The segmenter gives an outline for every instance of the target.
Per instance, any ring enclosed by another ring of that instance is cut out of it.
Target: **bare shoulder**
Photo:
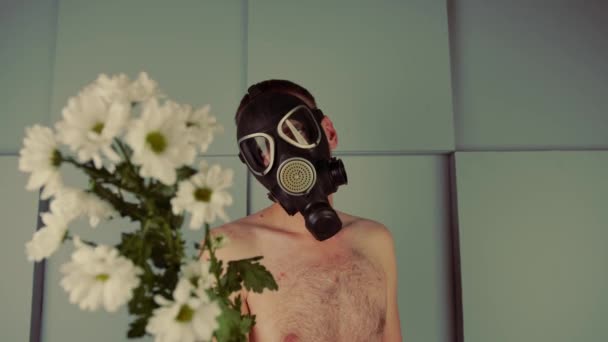
[[[380,239],[385,239],[391,237],[391,231],[382,223],[372,219],[357,216],[338,211],[339,215],[348,234],[357,240],[363,240],[358,242],[369,244],[373,242],[373,240]]]
[[[244,220],[236,220],[211,229],[209,230],[212,237],[222,235],[227,238],[227,242],[223,247],[216,250],[216,256],[224,261],[241,259],[253,256],[256,250],[256,237],[253,227]],[[204,235],[201,240],[201,246],[204,242]],[[206,255],[207,253],[202,254]]]
[[[338,212],[341,218],[347,231],[348,236],[354,247],[371,259],[382,265],[386,268],[391,253],[394,253],[394,242],[393,235],[388,227],[380,222],[372,219],[350,215],[342,212]]]

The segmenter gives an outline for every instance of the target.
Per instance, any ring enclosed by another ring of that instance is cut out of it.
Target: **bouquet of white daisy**
[[[27,128],[23,147],[20,152],[19,169],[31,174],[25,189],[34,191],[42,188],[41,199],[51,199],[49,212],[40,214],[44,225],[25,246],[27,259],[37,262],[49,257],[67,240],[73,240],[74,250],[71,260],[60,268],[63,275],[61,285],[69,294],[69,300],[84,310],[104,309],[113,313],[125,304],[134,318],[126,335],[131,339],[148,334],[155,336],[155,341],[209,341],[213,336],[219,341],[243,341],[255,323],[255,315],[240,315],[241,298],[229,299],[230,295],[244,287],[255,292],[279,289],[272,275],[259,261],[261,256],[229,262],[224,272],[223,262],[215,257],[215,251],[230,241],[223,235],[211,237],[208,226],[218,217],[228,221],[224,208],[234,201],[226,189],[232,185],[233,171],[201,162],[196,169],[192,167],[197,154],[206,152],[214,134],[223,128],[209,112],[209,104],[198,109],[172,101],[159,91],[157,83],[142,72],[137,79],[131,80],[124,74],[109,76],[102,74],[68,101],[54,129],[37,125]],[[91,226],[96,227],[101,221],[120,216],[139,223],[139,230],[122,233],[120,243],[115,246],[103,245],[69,234],[68,226],[72,220],[83,216],[88,217]],[[209,250],[209,261],[186,256],[181,230],[186,214],[190,215],[189,229],[205,228],[204,245],[194,244],[201,252]],[[65,185],[59,167],[64,164],[69,164],[84,172],[89,180],[88,189],[82,189]]]

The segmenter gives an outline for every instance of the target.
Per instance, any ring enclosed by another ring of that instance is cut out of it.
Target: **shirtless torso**
[[[264,225],[263,216],[254,214],[221,227],[213,229],[213,233],[225,233],[233,242],[232,247],[239,251],[230,251],[233,260],[261,255],[265,257],[260,261],[273,275],[279,287],[278,291],[251,292],[245,293],[248,312],[256,315],[256,324],[248,337],[250,341],[263,342],[359,342],[381,341],[386,315],[386,276],[382,267],[373,255],[366,238],[378,228],[376,222],[338,212],[344,228],[335,236],[323,242],[319,242]]]

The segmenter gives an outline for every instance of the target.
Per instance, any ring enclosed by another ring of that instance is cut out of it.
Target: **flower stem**
[[[137,195],[141,195],[145,197],[146,187],[143,181],[136,170],[135,166],[132,162],[128,151],[125,145],[122,141],[117,138],[113,139],[116,143],[127,164],[128,169],[135,181],[136,191],[132,191]]]
[[[99,183],[92,181],[92,191],[101,198],[107,201],[124,217],[129,217],[135,220],[139,220],[143,218],[144,214],[140,208],[137,204],[128,202],[124,200],[121,196],[116,195],[108,189]]]
[[[205,236],[204,245],[201,253],[203,253],[205,249],[209,250],[210,259],[211,263],[210,271],[212,272],[216,279],[217,283],[217,289],[220,296],[225,295],[225,290],[220,281],[222,270],[219,266],[218,261],[215,255],[215,251],[211,244],[211,237],[209,224],[205,222]]]
[[[90,167],[85,164],[82,164],[75,160],[71,157],[62,157],[62,162],[66,162],[73,165],[78,168],[82,170],[90,176],[97,178],[101,178],[105,180],[113,180],[112,174],[107,171],[108,170],[102,169],[97,169],[94,167]]]
[[[129,155],[124,145],[119,139],[115,139],[115,141],[117,144],[124,157],[128,164],[132,167],[133,165],[131,162]]]

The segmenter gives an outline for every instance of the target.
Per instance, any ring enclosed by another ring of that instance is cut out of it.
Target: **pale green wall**
[[[457,189],[463,286],[464,331],[467,342],[502,341],[606,341],[608,337],[608,297],[605,292],[608,287],[607,249],[608,195],[608,151],[545,152],[456,152]]]
[[[395,1],[369,1],[365,0],[335,1],[263,1],[251,2],[249,8],[248,62],[247,79],[250,84],[270,78],[286,78],[300,83],[313,91],[318,105],[335,123],[340,135],[339,151],[418,151],[427,152],[452,150],[454,146],[447,19],[445,1],[429,0]]]
[[[38,193],[23,190],[27,180],[26,175],[19,172],[17,168],[18,162],[17,152],[20,148],[25,126],[37,123],[47,124],[49,116],[50,91],[55,39],[56,6],[54,1],[39,1],[1,0],[0,5],[0,188],[0,214],[2,218],[3,236],[0,243],[0,262],[2,275],[0,297],[2,305],[0,312],[0,341],[27,341],[30,334],[30,323],[34,264],[26,260],[24,244],[30,239],[36,228],[38,207]]]
[[[49,106],[55,43],[56,7],[55,1],[13,0],[1,0],[0,6],[0,110],[2,121],[0,127],[0,154],[15,154],[20,147],[25,125],[40,123],[48,124],[49,120]]]
[[[3,298],[1,340],[28,340],[33,266],[25,261],[23,246],[36,228],[37,195],[23,190],[26,178],[15,170],[25,125],[57,121],[68,98],[101,73],[149,71],[171,98],[198,106],[208,103],[227,131],[212,144],[210,159],[235,169],[234,205],[228,213],[234,218],[245,215],[248,200],[253,211],[269,204],[261,187],[246,175],[246,171],[235,155],[233,114],[247,85],[269,78],[285,78],[307,86],[339,132],[338,156],[344,160],[350,182],[335,195],[337,209],[383,222],[393,234],[397,247],[400,321],[405,341],[448,342],[461,333],[460,312],[465,341],[607,341],[605,324],[608,281],[606,266],[606,197],[607,99],[608,26],[601,19],[608,9],[600,2],[538,4],[475,0],[433,1],[182,1],[0,1],[0,163],[5,230],[3,272]],[[47,264],[42,341],[125,341],[126,314],[84,313],[71,304],[59,284],[58,266],[70,255],[68,246]],[[126,222],[115,222],[88,233],[91,239],[110,241]],[[452,258],[452,242],[458,242],[460,260]],[[460,273],[453,274],[452,263],[460,261]],[[567,152],[531,151],[540,149],[579,150]],[[83,180],[68,170],[70,182]],[[191,241],[201,238],[197,232],[187,233]],[[462,285],[462,306],[459,300],[459,278]]]
[[[608,10],[608,2],[601,0],[575,1],[516,1],[453,0],[451,38],[453,42],[454,104],[456,131],[456,146],[458,150],[553,149],[605,149],[608,145],[608,96],[608,54],[606,14]]]
[[[608,341],[606,322],[608,311],[607,231],[608,219],[606,215],[608,182],[607,174],[608,122],[608,25],[605,20],[608,4],[604,1],[505,1],[457,0],[452,2],[450,18],[456,148],[455,160],[457,220],[460,236],[463,325],[465,342],[574,341]]]
[[[0,335],[2,341],[25,341],[29,335],[32,299],[33,264],[27,260],[24,247],[25,242],[29,240],[36,226],[36,215],[38,208],[37,193],[23,191],[23,185],[27,180],[26,176],[18,171],[17,166],[18,157],[14,156],[1,156],[0,161],[0,169],[2,173],[0,180],[0,187],[2,191],[0,198],[0,214],[3,219],[3,237],[0,241],[0,264],[2,275],[0,283],[0,299],[2,306],[0,313]]]

